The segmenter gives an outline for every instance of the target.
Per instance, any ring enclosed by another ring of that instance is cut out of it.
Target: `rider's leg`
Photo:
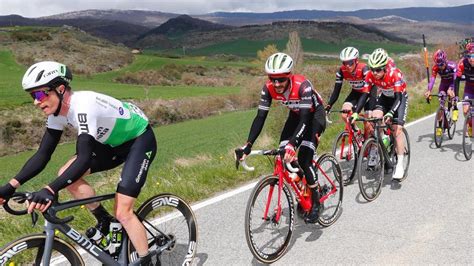
[[[405,141],[406,143],[405,137],[409,137],[403,134],[403,127],[405,123],[405,120],[408,109],[408,98],[407,94],[403,94],[400,105],[394,117],[398,118],[397,119],[397,124],[393,124],[391,128],[392,128],[393,136],[395,139],[396,150],[397,156],[397,163],[393,177],[395,179],[402,179],[404,175],[404,168],[403,164],[405,151],[406,147],[405,146]]]

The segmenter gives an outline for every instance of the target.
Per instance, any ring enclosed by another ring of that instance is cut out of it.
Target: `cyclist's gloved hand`
[[[49,207],[56,196],[49,189],[45,188],[43,188],[43,189],[37,192],[33,192],[31,196],[31,199],[29,200],[30,204],[28,208],[28,212],[31,213],[35,208],[40,210],[42,212],[46,211]]]
[[[325,109],[326,113],[329,113],[332,107],[332,106],[328,104],[329,105],[326,105]]]
[[[245,145],[239,148],[235,149],[236,169],[237,167],[238,169],[239,162],[243,160],[251,151],[252,143],[248,142]]]
[[[285,151],[284,160],[285,162],[289,162],[293,161],[296,155],[296,151],[294,146],[292,144],[288,143],[285,147],[284,149]]]
[[[359,114],[357,113],[353,113],[349,118],[349,122],[352,123],[353,123],[359,118]]]
[[[14,193],[16,189],[17,188],[13,187],[10,183],[7,183],[7,184],[1,187],[0,188],[0,204],[3,204],[3,200],[7,201]]]
[[[393,121],[393,113],[394,112],[391,111],[387,112],[384,116],[384,121],[385,123]]]

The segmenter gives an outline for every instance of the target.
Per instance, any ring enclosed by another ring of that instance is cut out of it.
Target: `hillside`
[[[108,71],[120,68],[132,62],[133,57],[129,49],[123,46],[118,46],[105,40],[90,35],[76,28],[68,26],[61,27],[17,27],[2,29],[0,36],[0,46],[6,46],[13,52],[16,61],[26,67],[35,62],[46,60],[54,60],[62,62],[71,67],[74,73],[81,74],[89,74]]]
[[[233,27],[225,25],[210,22],[205,20],[197,19],[187,15],[182,15],[175,18],[170,19],[166,22],[142,35],[137,39],[142,39],[149,35],[166,35],[171,37],[176,36],[182,35],[190,32],[197,31],[201,31],[201,32],[218,30],[225,29],[229,29]]]
[[[176,49],[184,46],[191,49],[196,49],[216,44],[239,40],[259,41],[266,40],[279,40],[287,38],[289,32],[294,31],[299,32],[301,38],[323,41],[329,43],[339,43],[344,40],[351,39],[359,39],[374,42],[385,42],[390,41],[406,43],[408,41],[367,26],[336,22],[295,21],[297,22],[277,22],[267,25],[256,25],[222,29],[210,31],[195,31],[189,32],[184,38],[176,38],[171,42],[158,42],[153,41],[157,38],[168,39],[164,34],[150,34],[137,41],[135,45],[143,48],[152,47],[156,49]]]

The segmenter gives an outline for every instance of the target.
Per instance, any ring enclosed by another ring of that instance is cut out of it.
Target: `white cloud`
[[[362,9],[370,9],[393,8],[423,6],[428,6],[427,1],[417,0],[400,0],[396,1],[378,0],[372,0],[358,1],[350,0],[335,0],[322,2],[311,0],[262,0],[258,1],[254,0],[249,1],[241,0],[77,0],[73,1],[53,0],[30,0],[26,1],[12,0],[0,0],[0,15],[18,14],[27,17],[38,17],[73,11],[92,9],[132,9],[149,10],[185,14],[201,14],[219,11],[238,12],[270,12],[286,10],[308,9],[327,10],[337,10],[346,11]],[[444,1],[436,0],[430,2],[429,6],[454,6],[467,4],[471,4],[472,0],[458,0]]]

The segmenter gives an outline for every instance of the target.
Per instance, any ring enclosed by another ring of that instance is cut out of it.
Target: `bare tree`
[[[289,33],[289,40],[286,47],[286,53],[290,55],[293,58],[294,62],[294,72],[299,72],[301,69],[303,65],[303,50],[301,42],[299,35],[297,31],[293,31]]]

